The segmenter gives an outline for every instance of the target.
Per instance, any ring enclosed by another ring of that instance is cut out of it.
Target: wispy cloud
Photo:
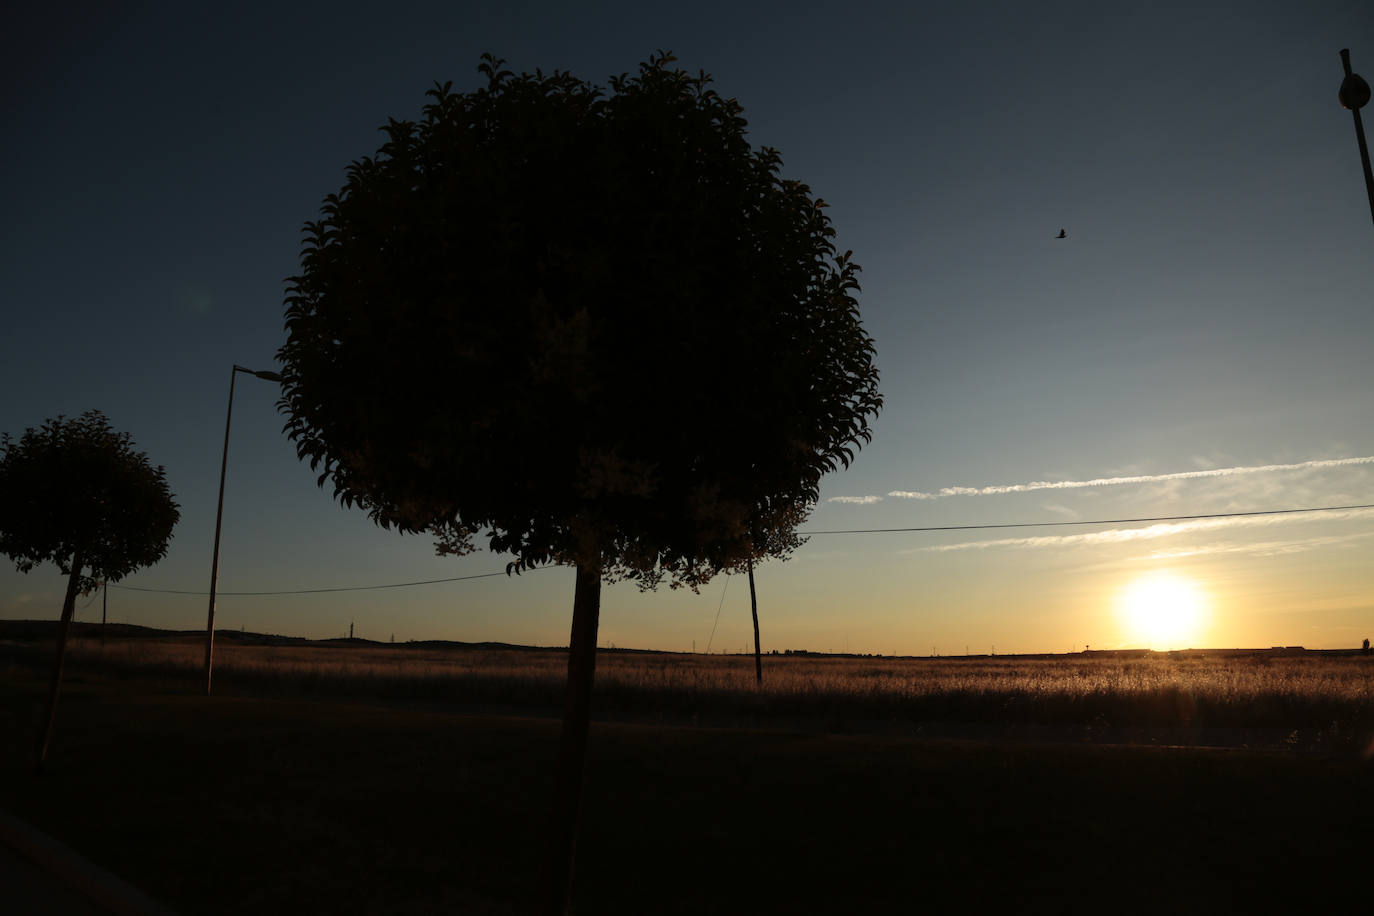
[[[1252,543],[1219,542],[1211,544],[1156,551],[1146,556],[1146,560],[1168,560],[1207,555],[1242,554],[1261,556],[1280,556],[1304,552],[1316,549],[1343,546],[1374,537],[1374,531],[1365,531],[1351,534],[1309,538],[1296,540],[1287,540]]]
[[[1289,464],[1280,464],[1203,469],[1162,474],[1107,477],[1084,480],[1052,481],[1033,481],[1028,483],[974,487],[946,487],[934,492],[893,490],[886,495],[896,498],[926,500],[953,496],[976,495],[995,495],[1035,491],[1089,488],[1130,484],[1144,484],[1191,479],[1229,477],[1241,475],[1283,472],[1297,472],[1374,463],[1374,456],[1331,459],[1321,459]]]
[[[862,496],[839,496],[827,498],[827,502],[836,503],[857,504],[866,505],[881,502],[884,498],[879,495],[866,495]]]
[[[936,553],[999,548],[1049,548],[1132,542],[1228,528],[1260,528],[1306,521],[1332,521],[1374,517],[1374,509],[1354,509],[1333,512],[1203,519],[1181,522],[1159,523],[1137,528],[1117,528],[1078,534],[991,539],[912,548],[898,552],[905,554],[928,552]]]

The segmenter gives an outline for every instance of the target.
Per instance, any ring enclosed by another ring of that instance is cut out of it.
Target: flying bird
[[[1066,237],[1066,231],[1061,228],[1060,232],[1055,238],[1061,239]]]

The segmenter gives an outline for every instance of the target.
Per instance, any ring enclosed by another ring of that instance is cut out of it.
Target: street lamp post
[[[218,498],[209,596],[205,661],[205,692],[208,697],[211,693],[211,687],[214,635],[214,627],[221,530],[230,428],[235,377],[238,372],[244,372],[269,381],[282,382],[280,374],[268,371],[255,371],[234,364],[232,368]]]
[[[1371,218],[1374,219],[1374,175],[1371,171],[1370,159],[1360,113],[1360,109],[1370,101],[1371,89],[1367,82],[1358,75],[1352,72],[1349,49],[1341,49],[1340,54],[1345,74],[1338,95],[1341,105],[1352,112],[1371,212]]]

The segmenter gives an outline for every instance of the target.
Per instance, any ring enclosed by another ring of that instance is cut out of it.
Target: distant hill
[[[280,645],[334,647],[368,647],[435,650],[464,649],[519,651],[566,651],[566,646],[543,647],[490,641],[470,642],[446,640],[415,640],[393,643],[354,637],[338,637],[314,640],[305,638],[227,629],[216,629],[216,641],[250,645]],[[58,620],[0,620],[0,640],[35,641],[56,639],[59,627]],[[127,624],[111,624],[105,626],[104,633],[107,638],[204,639],[205,630],[170,630]],[[77,638],[99,638],[102,630],[102,624],[76,621],[72,625],[72,637]],[[661,650],[621,648],[600,649],[600,651],[629,654],[678,654]]]
[[[72,623],[71,635],[76,638],[98,637],[103,633],[108,638],[156,638],[204,638],[205,630],[169,630],[122,623],[102,624],[76,621]],[[60,624],[58,620],[0,620],[0,639],[21,640],[43,640],[56,638]],[[310,641],[303,638],[227,630],[216,630],[216,639],[264,645],[306,644]]]
[[[1358,655],[1360,648],[1336,649],[1307,649],[1301,646],[1272,646],[1249,648],[1216,648],[1155,651],[1144,649],[1112,649],[1065,653],[939,655],[937,660],[954,662],[987,659],[1008,660],[1014,659],[1125,658],[1161,657],[1182,658],[1249,656]],[[490,641],[416,640],[394,643],[359,638],[341,637],[314,640],[306,638],[224,629],[216,631],[216,641],[248,645],[340,647],[365,647],[433,650],[464,649],[516,651],[566,651],[566,646],[533,646]],[[58,620],[0,620],[0,640],[21,641],[55,640],[59,626]],[[127,624],[110,623],[104,629],[104,636],[116,639],[204,639],[204,630],[170,630]],[[846,658],[927,659],[931,656],[872,656],[859,653],[832,653],[802,650],[769,653],[775,657]],[[103,625],[87,622],[72,622],[72,636],[79,638],[99,638]],[[614,647],[598,649],[602,653],[679,655],[688,653],[670,650],[644,649]]]
[[[215,641],[251,645],[280,645],[337,647],[377,647],[427,649],[475,649],[534,650],[542,648],[499,642],[467,642],[440,640],[409,641],[401,643],[391,643],[352,637],[340,637],[319,640],[230,629],[216,629]],[[111,622],[103,627],[104,636],[114,639],[204,639],[205,630],[171,630]],[[56,620],[0,620],[0,639],[24,641],[54,640],[61,624]],[[71,636],[78,638],[98,638],[102,633],[102,624],[76,621],[72,623]],[[649,650],[614,650],[619,651],[653,651]]]

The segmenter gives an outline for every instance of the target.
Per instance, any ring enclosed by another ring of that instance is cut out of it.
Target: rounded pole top
[[[1350,73],[1344,79],[1338,92],[1338,99],[1344,108],[1354,111],[1360,109],[1370,101],[1371,91],[1369,84],[1357,74]]]

